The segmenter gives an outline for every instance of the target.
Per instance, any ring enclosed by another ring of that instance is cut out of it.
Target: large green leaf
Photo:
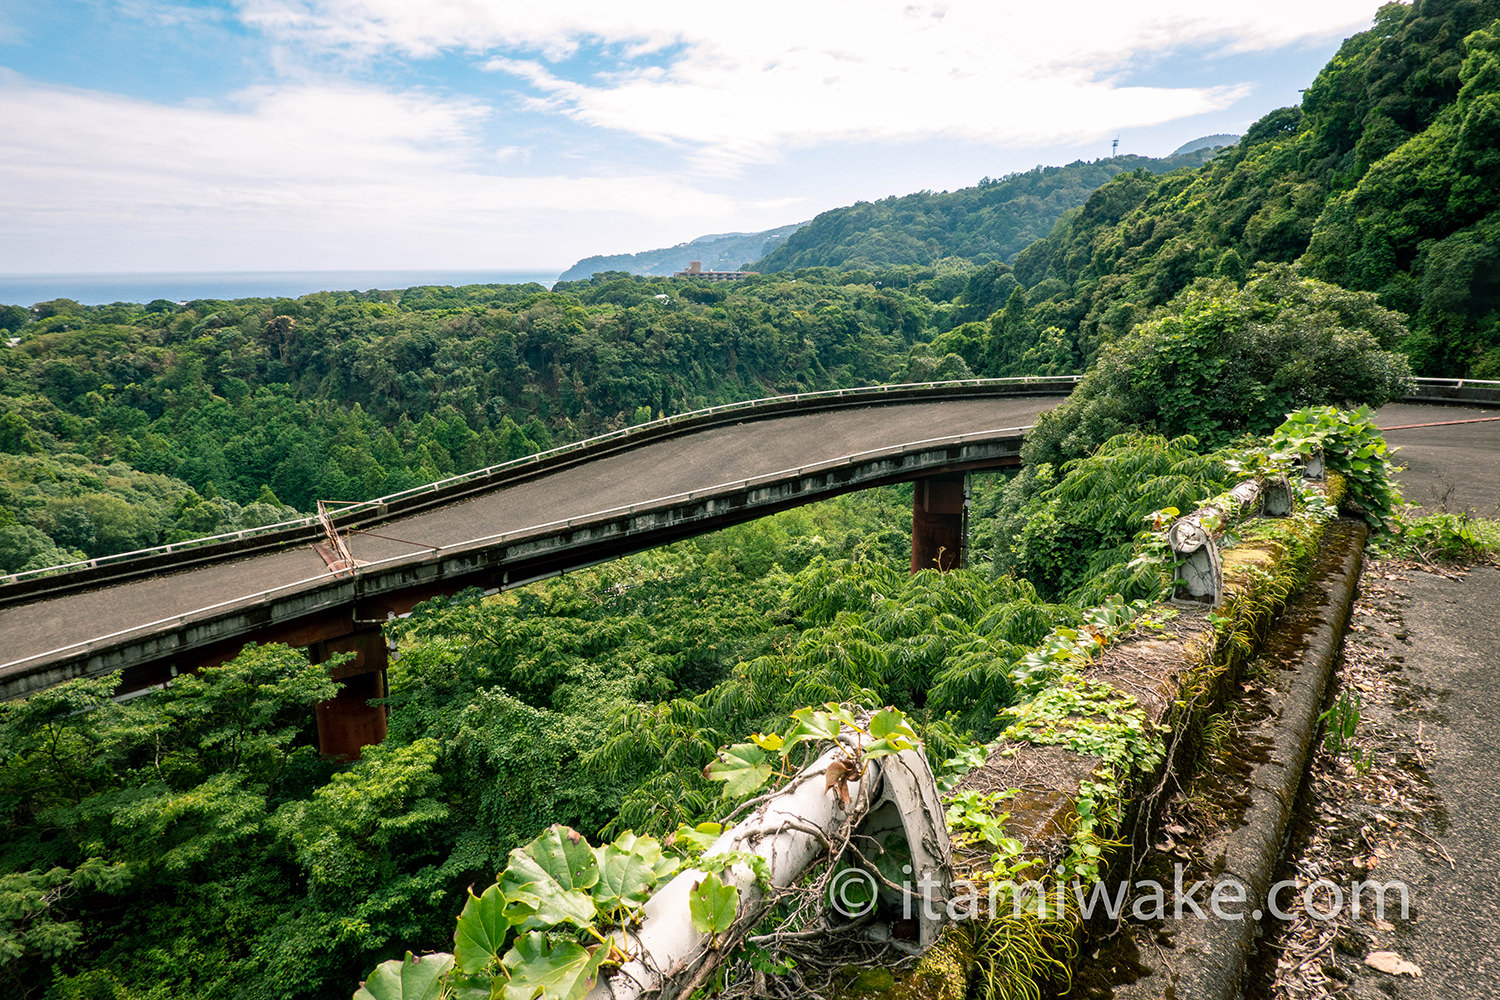
[[[518,938],[514,947],[504,956],[503,963],[511,978],[505,988],[505,1000],[532,1000],[540,995],[544,1000],[579,1000],[589,990],[600,966],[609,952],[603,945],[587,948],[572,941],[562,941],[549,946],[546,936],[540,932],[533,931]]]
[[[766,752],[752,743],[743,743],[726,747],[719,751],[718,758],[707,767],[706,776],[711,779],[724,782],[723,795],[728,798],[740,798],[757,790],[768,780],[773,772],[773,767],[767,760]]]
[[[639,906],[644,904],[662,877],[676,867],[675,863],[663,858],[661,845],[652,838],[626,833],[612,843],[595,849],[599,873],[599,880],[592,888],[593,899],[603,911],[622,906]]]
[[[842,728],[843,723],[837,713],[809,708],[803,708],[791,713],[795,723],[784,737],[783,755],[797,743],[808,740],[831,740],[836,739]]]
[[[446,953],[438,953],[415,957],[408,951],[404,960],[391,960],[380,964],[354,994],[354,1000],[438,1000],[443,991],[442,977],[454,967],[454,956]]]
[[[915,744],[918,738],[904,714],[895,708],[887,707],[876,712],[871,716],[868,728],[870,735],[877,740],[898,737],[904,738]]]
[[[647,835],[637,835],[631,831],[626,831],[613,841],[613,846],[622,851],[642,856],[650,862],[658,880],[676,872],[681,867],[679,858],[666,855],[663,844],[654,837]],[[722,824],[705,824],[713,827],[722,832]]]
[[[456,969],[448,978],[449,996],[444,1000],[493,1000],[495,986],[504,982],[504,978],[486,973],[466,975]]]
[[[521,849],[533,858],[565,889],[589,889],[598,879],[597,863],[591,847],[583,836],[570,828],[555,824]]]
[[[894,754],[918,745],[919,739],[901,711],[888,707],[874,713],[869,722],[868,730],[874,740],[863,748],[864,756],[868,759]]]
[[[705,822],[689,828],[686,824],[681,824],[668,840],[686,849],[696,848],[699,852],[707,850],[719,837],[723,832],[723,825],[715,822]]]
[[[572,923],[582,927],[590,926],[597,916],[597,907],[589,894],[582,890],[564,888],[553,875],[532,857],[517,849],[510,855],[510,863],[500,880],[500,888],[507,901],[506,914],[509,921],[529,930],[539,927],[548,927],[563,923]]]
[[[512,917],[519,917],[518,923],[533,914],[529,909],[507,912],[506,906],[507,900],[498,884],[490,886],[481,896],[474,896],[472,891],[458,920],[455,935],[455,959],[459,968],[466,974],[479,973],[497,960],[504,951],[509,931],[513,924]]]
[[[507,919],[529,930],[564,923],[588,927],[597,917],[597,909],[588,891],[599,880],[598,864],[592,849],[581,835],[566,827],[554,825],[530,843],[511,852],[509,864],[499,883],[507,902]],[[536,912],[527,914],[528,907]]]
[[[717,874],[710,873],[692,886],[689,896],[690,916],[694,927],[703,933],[716,934],[724,932],[733,924],[738,905],[739,893],[735,886],[722,884]]]

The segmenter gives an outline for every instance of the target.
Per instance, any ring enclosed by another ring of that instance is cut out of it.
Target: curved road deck
[[[1383,407],[1377,414],[1381,428],[1396,428],[1383,432],[1388,445],[1397,449],[1392,461],[1405,470],[1394,475],[1407,501],[1429,510],[1468,511],[1483,517],[1500,517],[1500,419],[1500,410],[1450,406],[1440,407],[1399,403]],[[1457,421],[1483,421],[1463,424]]]
[[[1059,397],[1014,397],[905,402],[773,417],[698,430],[597,458],[446,506],[386,521],[369,533],[352,534],[349,544],[355,559],[388,567],[431,560],[433,549],[460,545],[486,537],[763,476],[939,437],[976,434],[1031,424],[1037,414],[1060,403]],[[250,600],[269,591],[311,589],[335,578],[317,553],[305,546],[170,573],[0,609],[0,683],[13,695],[12,680],[55,658],[55,651],[170,618],[197,618],[209,606]]]
[[[1057,397],[1005,397],[919,402],[907,401],[768,417],[692,431],[628,448],[505,486],[462,501],[392,519],[350,537],[352,555],[385,573],[432,562],[435,550],[471,547],[476,540],[688,493],[831,462],[862,453],[956,435],[976,435],[1030,424],[1037,414],[1058,404]],[[207,646],[208,640],[180,638],[215,605],[241,606],[271,592],[323,591],[323,608],[356,600],[352,582],[336,594],[338,579],[309,546],[302,545],[0,608],[0,694],[11,697],[39,684],[21,681],[40,665],[68,660],[80,646],[108,648],[116,632],[177,634],[177,650]],[[1442,424],[1391,431],[1389,441],[1402,449],[1396,460],[1408,467],[1398,478],[1409,499],[1428,507],[1467,508],[1493,517],[1500,500],[1500,421],[1452,423],[1494,416],[1496,411],[1393,403],[1380,411],[1380,425]],[[816,494],[746,510],[719,523],[729,523],[841,491],[830,488]],[[718,525],[695,524],[659,535],[658,541],[702,532]],[[455,589],[431,574],[424,579],[428,594]],[[411,575],[388,585],[419,592]],[[174,645],[164,641],[153,655],[169,659]],[[600,557],[552,564],[556,567],[578,566]],[[97,665],[72,669],[72,674],[102,672]],[[238,642],[252,637],[241,622]],[[481,569],[500,580],[492,562]],[[884,481],[913,477],[889,474]]]

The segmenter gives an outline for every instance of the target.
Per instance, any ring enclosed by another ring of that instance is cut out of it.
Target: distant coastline
[[[562,269],[529,271],[503,270],[364,270],[260,272],[169,272],[0,275],[0,303],[27,306],[64,297],[86,305],[101,305],[117,302],[147,303],[158,299],[177,300],[296,297],[321,291],[396,289],[427,285],[512,284],[536,282],[550,288]]]

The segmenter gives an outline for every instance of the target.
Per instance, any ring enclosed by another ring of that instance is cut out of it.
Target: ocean
[[[59,298],[68,298],[89,306],[118,302],[145,303],[159,299],[177,302],[199,299],[232,299],[258,297],[296,297],[318,291],[400,289],[422,285],[511,284],[537,282],[550,288],[561,272],[561,268],[543,271],[475,270],[383,270],[361,271],[222,272],[180,272],[0,275],[0,303],[27,306]]]

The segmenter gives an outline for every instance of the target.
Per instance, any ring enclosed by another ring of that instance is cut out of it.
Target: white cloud
[[[482,55],[490,69],[517,75],[544,95],[548,106],[583,123],[696,149],[701,163],[731,173],[747,162],[774,161],[782,150],[835,141],[909,141],[937,135],[988,144],[1066,143],[1223,109],[1248,91],[1233,84],[1209,88],[1120,87],[1109,82],[1134,61],[1197,45],[1235,52],[1269,50],[1300,41],[1334,37],[1370,23],[1371,0],[1264,0],[1256,4],[1215,5],[1196,0],[1149,0],[1139,3],[1055,2],[873,3],[868,0],[768,0],[750,7],[738,4],[693,5],[657,0],[577,0],[545,9],[501,0],[242,0],[242,17],[281,38],[360,53],[385,52],[420,57],[451,50]],[[652,53],[678,45],[651,64],[591,75],[566,74],[557,61],[597,43]]]
[[[1066,145],[1104,149],[1102,138],[1223,110],[1249,90],[1231,79],[1216,87],[1124,86],[1133,66],[1169,64],[1179,53],[1270,51],[1299,41],[1328,40],[1368,24],[1372,0],[1212,5],[1199,0],[1026,4],[1014,0],[762,2],[753,6],[634,0],[576,0],[549,8],[512,0],[235,0],[240,19],[265,36],[255,40],[270,85],[169,104],[41,84],[0,71],[0,271],[562,265],[586,254],[673,244],[708,231],[765,229],[843,202],[1032,165]],[[115,7],[177,36],[204,35],[220,9],[117,0]],[[488,69],[488,94],[402,90],[390,80],[472,82],[443,62],[403,65],[439,55]],[[344,70],[355,80],[386,72],[381,84],[327,82]]]
[[[503,176],[494,174],[496,153],[477,138],[488,109],[471,102],[345,86],[304,86],[247,90],[229,108],[186,108],[38,84],[0,70],[0,219],[0,271],[468,266],[528,267],[572,261],[584,230],[599,240],[628,246],[643,238],[679,239],[681,232],[779,207],[744,206],[666,175]]]

